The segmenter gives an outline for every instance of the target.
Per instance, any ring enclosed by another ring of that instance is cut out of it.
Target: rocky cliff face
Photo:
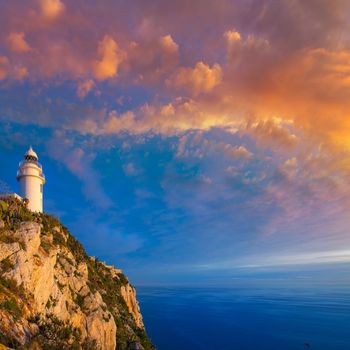
[[[120,270],[100,262],[94,258],[88,257],[79,242],[53,217],[43,214],[32,214],[18,202],[0,202],[0,343],[15,348],[54,349],[154,349],[146,335],[134,289]]]

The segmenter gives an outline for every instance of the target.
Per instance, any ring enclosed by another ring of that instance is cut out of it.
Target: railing
[[[22,171],[18,170],[16,176],[17,174],[17,177],[25,176],[28,174],[24,174]],[[37,175],[40,177],[44,179],[44,180],[46,179],[44,174],[41,172]]]
[[[29,163],[32,164],[33,164],[37,166],[41,169],[42,169],[42,165],[37,161],[29,160],[23,160],[25,161],[21,161],[19,164],[19,168],[20,167],[24,165]]]

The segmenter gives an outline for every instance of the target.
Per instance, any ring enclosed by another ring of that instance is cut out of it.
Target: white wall
[[[23,199],[27,198],[29,201],[28,208],[35,212],[43,212],[43,197],[42,188],[45,181],[41,175],[41,169],[32,164],[31,164],[21,166],[20,170],[19,187],[19,194]]]

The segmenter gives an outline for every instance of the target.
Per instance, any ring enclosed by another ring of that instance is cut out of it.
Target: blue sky
[[[57,216],[85,246],[88,253],[124,269],[135,284],[227,283],[237,277],[288,273],[317,275],[324,270],[327,276],[345,276],[342,272],[350,260],[349,210],[350,206],[349,79],[350,48],[346,1],[303,3],[299,1],[218,1],[215,6],[209,1],[187,3],[181,0],[167,4],[154,0],[149,7],[140,2],[131,5],[123,1],[84,5],[79,1],[72,4],[62,0],[42,0],[37,1],[2,3],[4,10],[0,16],[0,163],[2,187],[17,191],[15,176],[18,164],[30,144],[38,154],[47,179],[44,190],[45,210]]]

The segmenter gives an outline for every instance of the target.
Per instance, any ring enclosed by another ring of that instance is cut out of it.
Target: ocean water
[[[274,286],[264,287],[257,285],[246,286],[238,285],[227,288],[189,288],[141,287],[137,288],[138,297],[148,334],[158,350],[217,350],[221,349],[238,350],[294,350],[301,349],[330,350],[350,350],[350,286],[335,287],[331,286]]]

